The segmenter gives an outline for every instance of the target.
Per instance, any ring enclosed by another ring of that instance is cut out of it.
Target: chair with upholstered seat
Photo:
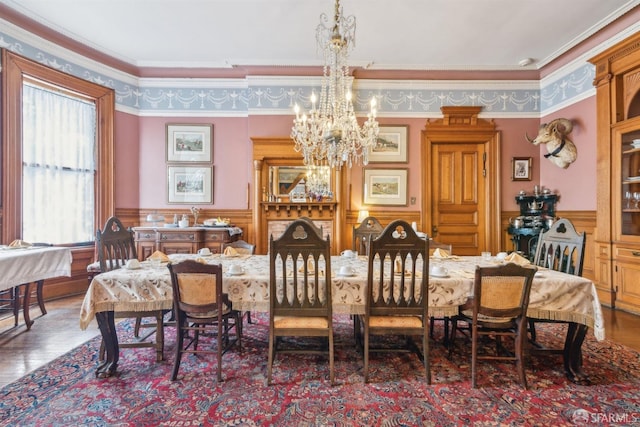
[[[236,344],[241,352],[241,316],[239,312],[232,309],[231,302],[222,289],[223,277],[221,264],[204,264],[191,259],[182,262],[168,265],[171,276],[172,284],[177,333],[175,349],[175,360],[171,377],[172,381],[176,380],[181,362],[183,353],[201,354],[203,353],[216,354],[217,366],[217,382],[222,381],[222,355]],[[202,335],[212,339],[207,343],[207,348],[198,347]],[[235,339],[230,338],[229,331],[235,331]],[[210,346],[216,347],[211,350]]]
[[[255,252],[255,245],[247,242],[243,240],[236,240],[238,241],[228,242],[223,244],[222,249],[224,254],[226,248],[233,248],[237,254],[246,255],[253,255]]]
[[[357,342],[362,346],[364,355],[364,381],[369,382],[369,352],[409,351],[417,353],[425,366],[425,376],[427,383],[431,382],[429,361],[428,324],[428,273],[429,269],[428,240],[419,237],[407,221],[395,220],[388,225],[377,238],[371,240],[368,259],[368,274],[365,307],[365,314],[353,317]],[[371,346],[371,336],[394,336],[402,341],[402,345],[387,345]],[[420,337],[422,349],[413,341],[413,336]]]
[[[438,242],[430,238],[429,243],[429,254],[431,257],[436,249],[440,249],[445,251],[450,255],[452,255],[452,246],[453,245],[444,243]]]
[[[472,355],[471,373],[472,379],[472,387],[476,389],[477,381],[477,360],[484,360],[515,361],[521,384],[527,389],[524,359],[527,332],[526,321],[526,314],[532,282],[537,268],[530,266],[523,266],[513,263],[509,263],[494,267],[476,267],[474,282],[473,297],[467,304],[461,307],[458,315],[451,318],[452,324],[451,338],[449,353],[451,357],[458,328],[458,322],[466,322],[471,327]],[[480,337],[495,336],[496,353],[480,351]],[[514,340],[513,351],[508,351],[504,348],[502,338],[510,337]]]
[[[374,217],[368,215],[357,227],[353,226],[353,243],[352,248],[360,255],[368,255],[369,247],[369,241],[373,238],[378,237],[382,232],[384,228],[380,222]]]
[[[537,266],[578,276],[582,275],[584,256],[584,252],[586,241],[586,232],[578,233],[570,220],[565,218],[557,220],[547,231],[541,232],[539,237],[533,262]],[[537,337],[535,327],[535,323],[545,322],[566,323],[571,323],[554,320],[529,318],[529,329],[531,340],[534,344],[534,350],[538,351],[542,350],[554,353],[562,353],[566,349],[555,349],[543,348],[537,341]]]
[[[267,383],[272,384],[273,364],[277,353],[328,353],[330,384],[334,385],[334,347],[332,313],[330,240],[327,235],[326,241],[319,235],[315,226],[307,220],[297,219],[290,223],[279,239],[270,238],[269,260],[270,270],[270,281],[269,296],[270,302],[269,325],[269,344],[267,378]],[[318,345],[297,340],[295,344],[289,345],[283,340],[287,337],[302,337],[313,340],[322,340]]]
[[[298,220],[301,220],[307,222],[316,233],[322,238],[323,234],[323,227],[321,226],[317,226],[312,219],[308,217],[303,216],[298,218]]]
[[[137,259],[137,252],[135,242],[134,233],[131,228],[125,228],[121,221],[113,215],[106,222],[103,229],[96,230],[96,247],[100,272],[106,272],[121,268],[131,259]],[[119,343],[120,348],[128,348],[147,347],[152,346],[156,348],[158,361],[163,360],[162,351],[164,338],[163,327],[164,311],[126,312],[114,312],[114,318],[135,318],[134,335],[136,339],[134,342]],[[140,328],[152,328],[149,333],[141,337],[139,334]],[[153,333],[155,329],[156,339],[155,343],[145,342]],[[155,323],[143,323],[142,319],[149,317],[155,318]],[[103,359],[105,350],[103,341],[100,351],[100,358]]]

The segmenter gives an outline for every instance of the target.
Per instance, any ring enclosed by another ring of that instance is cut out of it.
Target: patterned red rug
[[[244,326],[243,354],[234,349],[223,357],[224,382],[216,385],[213,359],[188,355],[183,358],[178,381],[169,381],[173,360],[173,329],[167,328],[165,362],[157,363],[151,349],[122,349],[118,376],[107,379],[95,379],[94,372],[97,362],[98,339],[92,340],[0,391],[0,424],[4,426],[67,426],[71,425],[120,426],[192,426],[196,425],[239,426],[277,425],[282,426],[399,426],[519,425],[541,426],[602,425],[640,425],[640,354],[609,341],[599,342],[588,336],[584,346],[584,367],[591,380],[590,386],[572,384],[565,377],[559,356],[539,357],[529,363],[527,373],[530,390],[524,391],[519,384],[513,364],[482,363],[479,367],[478,390],[470,387],[470,356],[464,352],[463,338],[458,339],[459,348],[450,361],[440,341],[433,342],[431,351],[433,385],[424,384],[424,369],[415,354],[374,354],[371,359],[371,384],[363,384],[361,354],[355,349],[351,322],[347,316],[337,317],[335,366],[338,385],[332,388],[328,381],[328,366],[325,357],[292,355],[276,359],[273,386],[266,386],[266,372],[268,329],[265,318],[253,315],[255,323]],[[541,340],[558,342],[562,333],[559,325],[544,324],[538,327]]]

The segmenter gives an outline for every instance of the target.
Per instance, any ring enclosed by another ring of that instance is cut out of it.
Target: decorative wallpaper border
[[[0,46],[55,69],[105,86],[115,90],[118,110],[141,116],[180,116],[245,117],[251,115],[292,115],[294,103],[298,103],[304,108],[309,108],[311,91],[319,92],[320,78],[282,77],[248,77],[244,79],[186,79],[138,78],[93,61],[51,43],[0,19],[6,26],[0,32]],[[591,84],[596,72],[592,65],[581,59],[564,68],[552,80],[532,81],[458,81],[354,80],[354,108],[362,115],[367,114],[370,98],[375,96],[378,101],[378,117],[440,117],[440,106],[483,106],[483,117],[541,117],[555,110],[579,101],[596,93]]]

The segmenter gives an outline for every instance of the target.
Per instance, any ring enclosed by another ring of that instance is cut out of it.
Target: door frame
[[[484,170],[486,171],[485,194],[486,199],[485,210],[486,244],[484,249],[496,253],[501,250],[501,229],[500,216],[501,212],[500,181],[500,133],[496,129],[494,121],[477,118],[483,107],[441,107],[444,118],[434,120],[428,119],[421,133],[421,164],[423,165],[421,178],[423,191],[422,204],[422,222],[425,232],[430,235],[433,226],[431,213],[433,193],[430,180],[432,172],[431,158],[432,146],[438,144],[484,144],[486,156]]]

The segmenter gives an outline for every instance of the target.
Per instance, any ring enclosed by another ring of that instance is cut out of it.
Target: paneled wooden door
[[[487,203],[486,196],[484,166],[486,155],[483,144],[450,144],[433,144],[431,148],[431,176],[429,180],[431,187],[431,236],[439,242],[451,244],[455,249],[455,253],[459,255],[473,255],[478,254],[488,246],[486,221],[487,217],[486,207]]]
[[[499,134],[496,130],[494,123],[478,118],[480,107],[441,107],[444,115],[442,120],[428,121],[422,134],[422,156],[423,172],[422,176],[423,200],[422,208],[424,229],[434,240],[452,245],[453,253],[459,255],[478,255],[483,251],[496,252],[500,250],[501,235],[500,230],[499,177]]]

